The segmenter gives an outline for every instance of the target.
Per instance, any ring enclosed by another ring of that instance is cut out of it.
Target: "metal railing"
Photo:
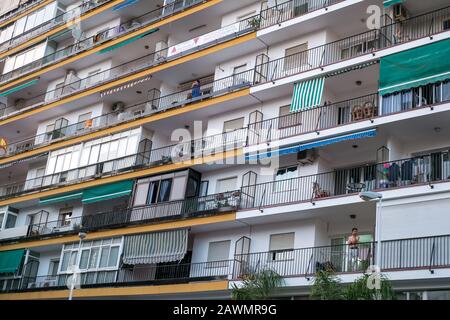
[[[340,245],[314,247],[298,249],[281,250],[244,254],[236,254],[233,271],[233,279],[238,280],[244,279],[248,276],[267,269],[272,270],[284,277],[305,276],[312,275],[321,270],[330,269],[337,273],[344,273],[363,272],[373,263],[374,243],[369,242],[367,243],[361,243],[356,246]]]
[[[172,201],[158,203],[100,213],[90,214],[86,214],[82,216],[69,218],[64,220],[60,219],[52,221],[47,221],[29,225],[27,237],[37,237],[55,235],[66,233],[75,233],[81,230],[86,231],[93,231],[105,228],[119,227],[136,224],[147,223],[166,220],[181,219],[218,213],[235,211],[239,207],[240,197],[240,191],[236,190],[217,194],[195,197]]]
[[[129,171],[158,166],[166,164],[183,162],[213,154],[235,149],[244,145],[246,141],[247,132],[245,127],[234,131],[208,136],[183,143],[175,144],[159,148],[155,148],[146,152],[134,154],[81,167],[23,181],[0,185],[0,199],[13,197],[28,193],[37,192],[47,189],[51,189],[60,187],[110,175],[114,175]]]
[[[115,111],[84,121],[76,123],[48,132],[10,143],[4,156],[9,156],[25,152],[58,141],[86,134],[90,132],[111,126],[125,121],[129,121],[157,113],[184,106],[209,99],[251,86],[253,79],[253,70],[249,70],[202,85],[199,96],[192,96],[192,89],[186,90],[173,93],[136,104],[125,107],[122,111]]]
[[[17,106],[11,106],[5,109],[7,115],[19,113],[25,110],[30,110],[49,103],[54,102],[87,89],[96,87],[114,80],[130,75],[148,68],[174,60],[191,53],[214,45],[218,43],[224,42],[255,30],[256,27],[251,24],[252,18],[247,18],[232,25],[238,26],[236,31],[200,46],[167,57],[167,48],[144,56],[100,72],[78,80],[67,83],[62,86],[30,98],[25,101],[17,111]]]
[[[261,11],[261,23],[260,28],[266,28],[286,21],[330,6],[345,0],[290,0],[281,3],[277,3],[275,6],[267,8]]]
[[[450,152],[440,152],[432,154],[406,159],[344,169],[339,169],[329,172],[295,178],[269,182],[243,187],[241,188],[242,194],[249,195],[248,201],[242,202],[241,209],[255,209],[292,203],[314,201],[336,196],[351,195],[364,191],[389,189],[420,184],[429,184],[450,179]]]
[[[30,72],[56,62],[62,60],[110,40],[144,27],[159,20],[163,19],[187,9],[193,6],[205,2],[205,0],[185,0],[182,6],[176,5],[172,3],[157,9],[151,11],[122,23],[120,25],[113,27],[94,35],[76,42],[52,53],[44,57],[0,76],[0,83],[6,82]]]
[[[97,271],[81,270],[80,278],[80,284],[82,288],[87,288],[107,286],[156,285],[182,283],[200,281],[214,281],[227,279],[232,274],[233,260],[225,260],[223,261],[217,261],[194,263],[171,263],[154,265],[123,267],[116,270],[113,268],[109,268],[103,271]],[[49,275],[29,277],[31,276],[23,277],[16,285],[3,290],[3,292],[18,292],[62,288],[66,289],[68,277],[72,274],[62,274],[57,276]]]
[[[88,0],[83,2],[78,7],[71,10],[58,15],[53,18],[49,19],[25,32],[10,39],[0,44],[0,52],[3,52],[24,42],[30,39],[46,32],[56,27],[64,24],[71,21],[71,20],[76,19],[78,14],[82,15],[107,3],[113,0]]]
[[[334,103],[327,103],[320,107],[309,109],[294,113],[249,124],[249,144],[256,144],[273,141],[299,135],[318,131],[363,120],[372,119],[378,117],[378,111],[379,95],[377,93]]]
[[[382,241],[381,252],[381,269],[386,270],[423,269],[428,269],[432,271],[436,268],[450,267],[450,235],[445,235],[441,236],[437,236],[396,240]]]
[[[112,268],[100,271],[81,270],[81,288],[87,288],[107,286],[148,285],[159,285],[200,281],[228,280],[241,281],[260,271],[269,269],[275,271],[283,277],[302,277],[314,276],[317,271],[330,269],[339,274],[352,273],[364,273],[374,262],[374,257],[376,242],[359,243],[356,247],[347,244],[272,251],[243,254],[235,254],[234,259],[230,260],[195,263],[171,263],[132,267],[124,266],[118,269]],[[381,271],[385,272],[441,268],[450,268],[450,235],[418,238],[389,240],[381,242]],[[70,273],[61,275],[23,276],[0,290],[4,292],[18,292],[56,288],[67,288],[66,283]]]
[[[373,30],[355,35],[297,53],[260,64],[255,67],[259,72],[259,76],[258,83],[265,83],[308,71],[367,54],[399,44],[429,36],[446,30],[444,21],[448,20],[448,16],[450,13],[450,6],[430,12],[382,27],[378,30]]]

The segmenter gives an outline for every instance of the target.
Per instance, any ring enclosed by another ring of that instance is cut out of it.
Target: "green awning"
[[[290,111],[293,112],[303,111],[312,108],[319,106],[321,102],[324,89],[325,78],[318,78],[296,83],[294,85],[294,89]]]
[[[159,28],[155,28],[145,33],[131,38],[123,41],[111,46],[101,50],[96,54],[101,54],[109,52],[119,48],[125,46],[138,40],[146,36],[156,32],[159,31]]]
[[[131,194],[133,186],[133,180],[129,180],[127,181],[123,181],[115,183],[104,185],[99,186],[87,189],[83,191],[82,202],[84,204],[88,204],[116,198],[124,196]]]
[[[386,8],[391,6],[397,4],[405,2],[405,0],[385,0],[383,3]]]
[[[30,81],[13,88],[5,91],[1,93],[0,92],[0,97],[3,97],[15,92],[19,91],[23,89],[32,85],[33,85],[38,82],[38,79],[35,79]]]
[[[48,197],[40,198],[39,203],[40,205],[47,204],[52,204],[61,202],[71,200],[82,198],[83,194],[83,190],[78,190],[80,191],[75,191],[70,193],[66,193],[58,195]]]
[[[18,250],[13,250],[0,252],[0,274],[6,274],[4,273],[11,274],[17,272],[20,267],[25,251],[24,249],[20,249]]]
[[[384,95],[440,81],[450,79],[450,39],[449,39],[405,51],[382,58],[380,68],[380,94]]]

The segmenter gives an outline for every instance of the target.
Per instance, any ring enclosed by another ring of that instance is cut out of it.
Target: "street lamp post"
[[[377,201],[376,208],[376,222],[375,229],[376,242],[375,265],[381,268],[381,208],[383,195],[380,193],[372,192],[370,191],[360,192],[360,198],[365,201],[368,202],[376,200]]]
[[[74,266],[74,272],[73,272],[71,280],[70,285],[69,297],[68,300],[72,300],[73,296],[73,292],[75,285],[76,278],[80,275],[78,274],[76,274],[75,270],[76,268]],[[84,232],[79,232],[78,237],[79,235],[79,246],[76,257],[75,261],[76,265],[78,261],[78,257],[81,256],[81,252],[82,242],[85,237],[86,239],[87,234]]]

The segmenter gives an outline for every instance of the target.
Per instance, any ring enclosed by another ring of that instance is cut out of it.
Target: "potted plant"
[[[255,17],[252,18],[252,19],[248,21],[249,26],[250,26],[255,29],[259,27],[261,22],[261,18]]]
[[[220,212],[224,212],[231,211],[233,210],[233,206],[229,203],[228,198],[225,197],[224,194],[218,194],[216,198],[217,210]]]

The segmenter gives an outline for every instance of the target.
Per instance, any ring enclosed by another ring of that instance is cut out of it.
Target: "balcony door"
[[[371,242],[373,242],[373,236],[370,234],[360,234],[360,244],[357,249],[351,249],[347,244],[347,240],[350,234],[333,238],[331,240],[330,261],[333,267],[335,272],[344,272],[361,271],[366,265],[363,261],[369,257],[371,247]],[[355,250],[355,253],[352,251]]]

